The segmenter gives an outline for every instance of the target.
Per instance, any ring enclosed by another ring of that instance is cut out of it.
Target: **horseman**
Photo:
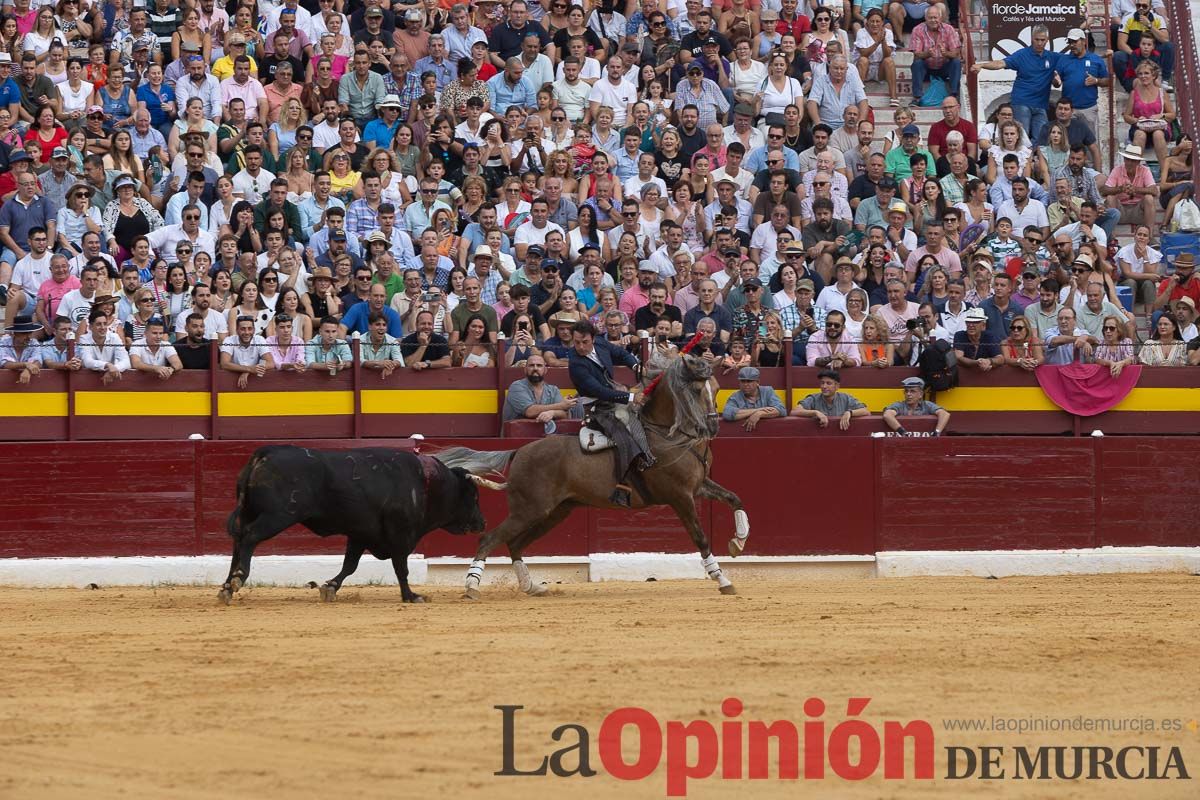
[[[626,480],[631,467],[641,456],[643,469],[653,465],[654,461],[638,413],[643,397],[637,392],[632,392],[614,381],[612,370],[615,363],[634,368],[639,364],[637,358],[627,351],[596,338],[594,325],[584,319],[572,327],[572,348],[569,354],[569,375],[583,403],[590,404],[590,426],[599,428],[615,445],[614,472],[616,487],[608,500],[615,505],[629,508],[631,504],[631,490]]]

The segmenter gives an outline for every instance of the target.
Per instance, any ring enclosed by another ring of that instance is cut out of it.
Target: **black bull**
[[[447,467],[434,459],[384,447],[326,451],[290,446],[267,446],[257,449],[238,477],[236,507],[229,517],[227,528],[233,540],[231,571],[218,597],[227,604],[248,578],[254,547],[297,523],[322,536],[347,535],[347,545],[341,572],[320,587],[322,600],[333,600],[344,579],[355,572],[364,551],[380,559],[391,559],[405,603],[425,600],[409,588],[407,559],[426,532],[440,528],[452,533],[483,532],[486,524],[479,506],[477,480],[463,469]]]

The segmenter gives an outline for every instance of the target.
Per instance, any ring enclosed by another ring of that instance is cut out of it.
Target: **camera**
[[[517,329],[521,331],[527,331],[529,328],[527,321],[522,321],[517,324]]]
[[[658,334],[656,337],[657,342],[660,344],[666,343],[668,340],[668,336],[665,334]]]
[[[429,302],[437,300],[441,296],[436,292],[426,292],[422,294],[422,300],[425,302]]]
[[[920,318],[906,320],[906,328],[911,332],[924,327],[924,321]]]

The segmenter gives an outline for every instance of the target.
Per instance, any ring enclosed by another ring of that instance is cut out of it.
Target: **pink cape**
[[[1067,412],[1080,416],[1094,416],[1112,408],[1123,400],[1137,383],[1142,369],[1141,365],[1130,365],[1125,367],[1117,378],[1112,378],[1109,368],[1096,364],[1073,363],[1068,365],[1043,365],[1034,370],[1040,386],[1052,401]]]

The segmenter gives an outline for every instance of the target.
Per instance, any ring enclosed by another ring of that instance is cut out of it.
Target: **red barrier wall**
[[[1114,437],[1078,439],[1033,437],[964,437],[908,439],[825,436],[758,437],[722,436],[714,441],[714,479],[741,495],[752,521],[751,552],[758,555],[869,554],[886,550],[1056,549],[1118,545],[1199,546],[1200,474],[1187,467],[1200,444],[1199,437]],[[10,467],[0,474],[0,557],[179,555],[228,553],[225,520],[233,505],[236,476],[260,441],[0,443],[0,460]],[[661,509],[631,512],[582,508],[529,551],[531,555],[584,555],[589,553],[644,551],[691,552],[690,540],[672,514]],[[344,543],[340,536],[325,541],[298,529],[274,538],[262,553],[340,553]],[[426,537],[420,550],[428,555],[471,555],[477,538],[436,532]],[[719,546],[734,528],[729,509],[706,502],[699,507],[702,521]],[[503,494],[483,491],[484,513],[493,526],[507,513]],[[410,441],[306,441],[307,446],[342,449],[359,445],[409,447]],[[485,450],[519,446],[527,440],[437,440],[436,445],[461,444]]]

